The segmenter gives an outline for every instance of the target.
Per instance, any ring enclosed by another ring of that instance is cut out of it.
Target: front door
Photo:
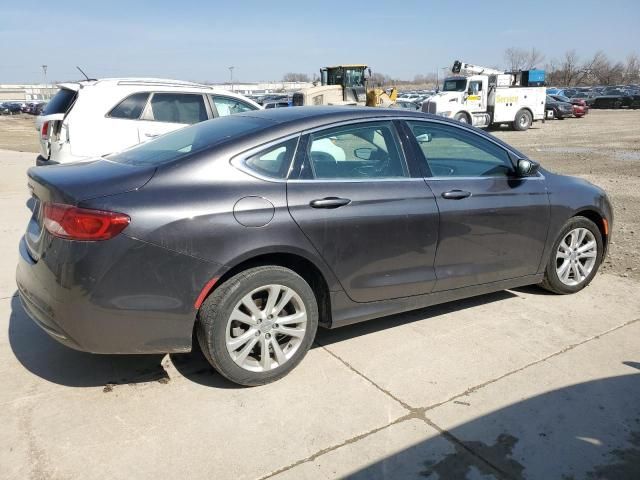
[[[431,174],[424,179],[435,196],[440,213],[439,240],[435,263],[435,272],[438,279],[434,291],[446,290],[532,275],[538,271],[548,231],[550,211],[544,176],[515,178],[513,164],[506,149],[482,135],[454,125],[427,121],[409,122]]]
[[[299,179],[288,181],[287,194],[289,209],[293,218],[337,277],[348,296],[356,302],[366,302],[429,293],[435,284],[434,260],[438,225],[438,213],[434,196],[425,187],[423,178],[411,178],[392,121],[351,124],[324,130],[304,136],[301,144],[304,167]]]

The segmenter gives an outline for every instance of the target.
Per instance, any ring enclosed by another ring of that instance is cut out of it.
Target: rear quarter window
[[[128,96],[109,112],[108,116],[112,118],[131,119],[138,119],[140,116],[147,102],[149,96],[149,92],[141,92]]]
[[[66,88],[61,88],[51,100],[47,104],[43,111],[43,115],[49,115],[54,114],[67,113],[77,98],[77,92]]]

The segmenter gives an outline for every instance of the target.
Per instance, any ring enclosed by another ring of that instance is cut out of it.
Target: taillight
[[[44,227],[53,235],[65,239],[91,241],[109,239],[119,234],[130,222],[130,217],[121,213],[90,209],[79,208],[74,206],[55,203],[44,203]]]
[[[41,128],[41,137],[42,139],[46,139],[48,138],[49,122],[50,121],[44,121]]]

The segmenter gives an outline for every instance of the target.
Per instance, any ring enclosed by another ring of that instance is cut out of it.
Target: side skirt
[[[351,300],[343,291],[337,292],[331,292],[332,321],[328,328],[336,328],[368,320],[444,303],[518,287],[540,283],[543,279],[544,274],[538,274],[523,277],[484,284],[414,296],[374,302],[358,303]]]

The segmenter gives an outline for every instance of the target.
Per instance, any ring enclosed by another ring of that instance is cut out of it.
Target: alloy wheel
[[[577,228],[568,232],[560,242],[556,254],[556,272],[560,281],[566,285],[571,286],[577,286],[587,279],[595,267],[598,253],[598,246],[595,238],[592,232],[585,228]]]
[[[245,295],[236,305],[231,314],[227,323],[225,339],[227,350],[234,362],[243,369],[254,372],[266,372],[281,366],[291,359],[300,346],[305,336],[307,324],[307,312],[301,297],[290,287],[272,284],[260,287]]]

